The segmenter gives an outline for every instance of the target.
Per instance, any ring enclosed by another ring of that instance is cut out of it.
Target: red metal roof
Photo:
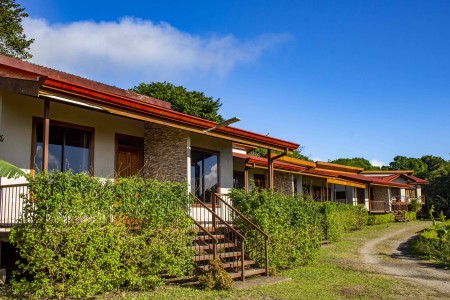
[[[301,172],[307,169],[309,167],[297,165],[285,162],[275,160],[274,163],[274,168],[277,169],[296,172]],[[239,158],[246,159],[250,164],[254,164],[262,166],[268,166],[268,159],[264,157],[261,157],[249,155],[238,153],[233,152],[233,156]]]
[[[367,176],[356,174],[341,174],[340,177],[345,178],[350,178],[356,180],[357,180],[375,185],[380,185],[398,187],[408,188],[412,188],[412,186],[411,185],[399,183],[382,179],[377,176]]]
[[[20,73],[21,78],[26,77],[26,73],[30,76],[46,77],[41,87],[46,90],[64,93],[87,99],[95,102],[109,105],[137,113],[141,113],[179,124],[181,124],[202,130],[214,127],[218,123],[207,120],[171,110],[170,104],[164,101],[130,92],[122,89],[63,72],[22,61],[2,55],[0,55],[0,67],[8,74],[3,74],[4,77],[15,76]],[[293,150],[298,148],[299,144],[255,133],[229,126],[225,126],[215,130],[213,134],[223,135],[224,138],[245,140],[249,142],[254,142],[278,149],[284,149]]]

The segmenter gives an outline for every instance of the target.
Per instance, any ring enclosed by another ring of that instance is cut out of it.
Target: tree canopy
[[[12,57],[24,60],[31,58],[32,56],[28,51],[34,39],[27,39],[26,35],[23,32],[23,28],[21,24],[22,18],[28,17],[28,13],[24,13],[26,9],[15,3],[15,0],[0,0],[0,53]]]
[[[287,156],[290,157],[307,161],[313,161],[307,156],[302,154],[303,147],[299,147],[301,148],[294,150],[291,152],[289,152]],[[267,157],[268,151],[267,149],[259,147],[256,147],[250,154],[252,155],[262,157]],[[273,153],[277,154],[281,154],[281,152],[277,151],[273,151]]]
[[[380,167],[374,166],[367,159],[359,157],[354,157],[356,158],[340,158],[329,162],[331,162],[332,163],[362,168],[365,170],[380,170]]]
[[[149,83],[142,83],[130,89],[130,91],[155,98],[169,102],[171,105],[173,110],[217,122],[223,121],[223,117],[217,112],[222,105],[219,98],[215,100],[211,97],[206,96],[203,92],[193,91],[187,91],[183,86],[176,86],[167,82],[153,82]]]
[[[427,176],[428,167],[426,163],[419,158],[411,158],[403,156],[396,156],[393,160],[389,165],[392,170],[413,170],[415,175],[424,178]]]

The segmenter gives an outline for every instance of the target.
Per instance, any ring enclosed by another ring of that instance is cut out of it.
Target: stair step
[[[205,230],[211,233],[211,232],[215,232],[216,229],[224,229],[222,228],[228,229],[228,227],[223,224],[219,224],[215,227],[211,226],[203,226]],[[235,227],[233,223],[229,222],[231,223],[228,223],[230,226]],[[198,231],[201,232],[203,231]]]
[[[255,269],[251,269],[245,270],[244,275],[246,277],[263,274],[266,273],[266,270],[261,268],[257,268]],[[230,276],[234,279],[236,278],[240,278],[242,274],[242,271],[237,271],[239,272],[229,272]]]
[[[241,262],[239,261],[232,262],[224,263],[223,264],[224,268],[233,268],[231,267],[237,268],[241,267]],[[256,264],[256,261],[252,260],[244,260],[244,266],[246,266]],[[199,266],[197,267],[203,271],[206,271],[210,269],[210,265],[206,265],[202,266]]]
[[[207,245],[196,245],[191,247],[192,249],[197,251],[200,250],[208,250],[213,249],[213,244],[209,244]],[[218,243],[216,249],[219,249],[232,248],[236,246],[235,244],[230,242],[231,243]]]
[[[211,239],[211,237],[207,235],[197,235],[194,240],[196,241],[200,241],[209,240]],[[225,237],[225,235],[219,234],[212,234],[212,236],[218,240],[224,239]]]
[[[237,251],[233,252],[229,252],[217,253],[217,257],[224,258],[231,257],[235,257],[233,256],[239,257],[241,256],[241,252],[240,251]],[[205,254],[203,255],[196,255],[194,258],[195,261],[203,261],[207,260],[208,261],[213,259],[213,254]]]

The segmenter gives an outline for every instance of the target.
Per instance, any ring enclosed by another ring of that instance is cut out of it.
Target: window
[[[71,171],[74,173],[89,172],[93,163],[92,159],[93,133],[93,129],[84,127],[56,122],[51,122],[50,126],[49,135],[48,164],[48,170]],[[37,171],[42,170],[43,142],[43,122],[39,119],[35,119],[35,132],[36,142],[34,148],[34,166]]]
[[[336,191],[336,199],[347,199],[347,195],[346,191]]]
[[[260,189],[264,189],[266,188],[265,179],[265,175],[261,174],[254,174],[254,184],[256,188]]]
[[[218,185],[219,181],[218,176],[219,172],[218,167],[218,153],[209,152],[195,149],[191,149],[191,193],[201,200],[206,203],[212,203],[213,195],[218,192]]]
[[[233,188],[244,188],[245,186],[245,176],[244,172],[236,171],[234,171],[233,174]]]

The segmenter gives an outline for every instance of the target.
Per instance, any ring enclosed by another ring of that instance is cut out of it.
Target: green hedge
[[[410,211],[406,212],[401,212],[402,215],[406,220],[415,221],[417,220],[417,212],[415,211]]]
[[[417,239],[413,240],[411,244],[413,251],[422,256],[427,258],[432,259],[446,266],[450,266],[450,221],[435,225],[421,231]]]
[[[395,222],[395,215],[393,214],[372,214],[374,215],[369,215],[368,220],[368,225],[374,225],[390,223]]]
[[[367,212],[364,208],[338,203],[321,203],[315,202],[310,198],[285,196],[277,193],[271,193],[265,190],[260,191],[254,190],[248,193],[240,189],[234,189],[229,193],[236,208],[269,234],[270,238],[269,245],[269,256],[270,266],[273,273],[280,269],[284,269],[306,264],[314,260],[317,255],[322,242],[326,238],[335,241],[339,239],[345,231],[359,229],[367,223]],[[259,263],[264,264],[264,241],[256,231],[238,219],[237,222],[247,236],[247,250],[252,258],[256,259]]]
[[[332,202],[326,202],[317,204],[321,209],[324,218],[323,227],[325,237],[328,241],[332,242],[340,240],[345,232],[362,229],[368,223],[368,211],[362,206],[356,206]]]
[[[12,228],[10,240],[17,248],[22,259],[12,281],[12,288],[17,295],[37,298],[50,297],[87,297],[120,287],[135,289],[150,289],[162,283],[161,274],[181,275],[191,270],[194,256],[187,246],[192,245],[193,235],[190,229],[191,222],[185,211],[188,200],[185,184],[176,184],[167,182],[145,181],[141,178],[121,179],[115,182],[86,175],[56,172],[48,174],[41,172],[34,178],[29,178],[29,187],[33,197],[24,199],[26,205],[22,219],[18,225]]]

